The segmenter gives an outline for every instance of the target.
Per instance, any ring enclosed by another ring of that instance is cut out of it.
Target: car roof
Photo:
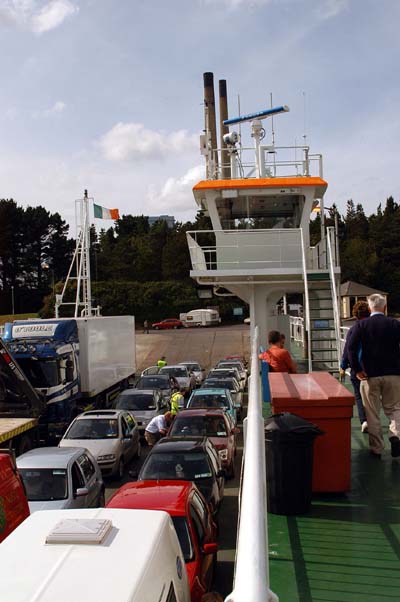
[[[141,379],[147,379],[145,380],[152,379],[165,378],[169,379],[169,378],[168,374],[161,373],[158,373],[154,374],[148,374],[140,376],[138,383]]]
[[[186,361],[180,362],[179,365],[198,364],[200,366],[201,366],[200,362],[196,360],[188,360]]]
[[[41,448],[38,448],[28,451],[17,458],[17,465],[19,469],[30,468],[67,468],[70,462],[74,460],[84,453],[88,453],[86,449],[82,447],[45,447]]]
[[[122,396],[131,395],[135,395],[135,396],[140,394],[144,395],[153,396],[155,393],[155,391],[151,389],[143,389],[129,388],[131,389],[126,389],[122,391],[119,395]]]
[[[209,445],[209,440],[206,436],[196,437],[167,437],[160,440],[152,449],[151,454],[160,453],[164,453],[176,451],[184,451],[188,453],[200,451],[205,451],[205,448]]]
[[[208,395],[214,395],[218,394],[222,395],[226,395],[227,390],[226,388],[218,387],[204,387],[206,388],[201,388],[197,389],[192,392],[192,396],[196,396],[201,394]]]
[[[163,374],[162,370],[166,370],[172,368],[182,368],[186,367],[181,364],[176,364],[172,365],[168,364],[167,365],[160,368],[160,374]]]
[[[111,410],[104,410],[98,409],[100,410],[92,410],[84,412],[76,417],[75,420],[87,419],[92,418],[107,418],[109,419],[113,418],[117,418],[128,410],[117,409]]]
[[[182,515],[186,515],[186,507],[188,498],[192,491],[197,489],[192,481],[164,480],[155,481],[151,480],[145,480],[126,484],[116,491],[105,507],[120,508],[163,510],[174,516]]]
[[[180,411],[175,418],[174,422],[179,419],[183,417],[189,417],[187,418],[198,416],[211,416],[226,417],[226,413],[224,409],[216,408],[196,408],[192,409],[188,408]]]

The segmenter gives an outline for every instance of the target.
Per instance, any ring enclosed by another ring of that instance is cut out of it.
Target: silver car
[[[96,507],[105,506],[105,489],[100,470],[96,461],[88,450],[82,447],[66,447],[61,449],[57,447],[31,449],[17,458],[17,466],[24,484],[31,514],[37,510],[56,509],[66,509]]]
[[[179,388],[184,388],[186,393],[190,395],[192,391],[196,386],[196,378],[193,373],[189,372],[188,368],[183,365],[168,365],[160,368],[158,375],[168,374],[170,378],[173,378],[177,381]]]
[[[204,368],[202,368],[198,362],[192,361],[186,361],[184,362],[180,362],[180,365],[182,365],[186,366],[189,372],[193,373],[196,379],[196,385],[199,386],[201,385],[205,377],[205,372]]]
[[[103,475],[123,477],[125,466],[135,457],[140,457],[141,449],[139,431],[134,417],[131,412],[120,410],[94,410],[85,412],[76,417],[69,427],[59,444],[60,447],[86,447],[96,459]]]
[[[129,388],[121,392],[115,401],[114,406],[117,409],[122,409],[130,411],[135,417],[139,431],[142,436],[147,425],[153,417],[167,410],[167,403],[159,390],[137,389]]]

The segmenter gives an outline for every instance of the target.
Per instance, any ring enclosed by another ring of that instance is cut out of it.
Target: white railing
[[[301,229],[292,228],[288,229],[259,229],[191,231],[187,231],[187,239],[193,270],[223,270],[276,269],[301,270],[302,266],[301,255]]]
[[[340,364],[340,326],[341,328],[340,319],[340,314],[334,269],[334,264],[331,240],[332,240],[332,234],[335,241],[335,237],[334,228],[329,227],[331,228],[327,228],[327,238],[328,260],[328,264],[331,283],[331,288],[333,304],[334,321],[335,329],[335,334],[337,346],[338,354],[338,364]]]
[[[240,507],[239,512],[233,592],[226,597],[225,602],[277,602],[279,598],[269,589],[269,575],[266,472],[264,419],[262,415],[261,386],[258,355],[259,343],[259,334],[257,326],[252,342],[251,369],[247,417],[244,422],[244,450],[239,500]]]
[[[290,334],[290,338],[301,345],[304,346],[305,337],[304,332],[305,332],[304,327],[304,318],[295,316],[289,316]]]
[[[237,147],[232,154],[227,150],[213,149],[212,155],[214,159],[213,166],[217,165],[215,159],[218,154],[218,165],[212,178],[221,179],[232,168],[233,173],[231,178],[282,177],[303,177],[314,176],[323,177],[322,154],[309,154],[309,147],[301,145],[285,146],[259,145],[259,152],[260,176],[258,174],[258,167],[257,152],[255,147]]]
[[[310,373],[312,370],[311,337],[310,318],[309,290],[308,289],[307,268],[304,243],[302,229],[301,231],[301,242],[302,262],[303,268],[304,290],[304,295],[305,305],[304,309],[305,321],[305,327],[307,335],[308,353],[308,369]]]
[[[334,267],[339,267],[339,259],[337,256],[337,251],[336,236],[334,228],[328,227],[326,232],[326,236],[314,246],[310,247],[308,257],[310,269],[326,269],[329,267],[328,246],[328,238],[331,247],[333,264]]]

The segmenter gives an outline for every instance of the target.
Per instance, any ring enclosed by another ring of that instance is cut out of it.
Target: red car
[[[236,435],[240,431],[234,424],[231,417],[222,409],[188,409],[179,412],[175,418],[168,432],[168,437],[203,436],[207,436],[211,441],[218,452],[222,466],[226,470],[228,478],[233,478],[235,473],[234,458],[236,454]]]
[[[159,322],[154,323],[152,324],[152,328],[156,330],[161,329],[176,329],[181,328],[183,327],[183,323],[178,319],[172,318],[168,319],[165,319]]]
[[[195,484],[188,481],[164,481],[141,481],[125,484],[114,494],[107,504],[106,508],[141,509],[161,510],[169,513],[174,524],[182,550],[186,565],[191,595],[191,602],[200,602],[205,593],[210,591],[218,546],[217,541],[217,529],[205,500]]]

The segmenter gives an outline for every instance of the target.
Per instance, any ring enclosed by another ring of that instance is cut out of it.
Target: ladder
[[[335,288],[332,284],[330,272],[326,271],[312,272],[307,272],[307,283],[308,289],[310,326],[309,347],[308,351],[311,357],[311,366],[313,371],[327,371],[333,374],[337,374],[339,370],[340,354],[340,341],[338,337],[338,328],[337,319],[335,316]]]

